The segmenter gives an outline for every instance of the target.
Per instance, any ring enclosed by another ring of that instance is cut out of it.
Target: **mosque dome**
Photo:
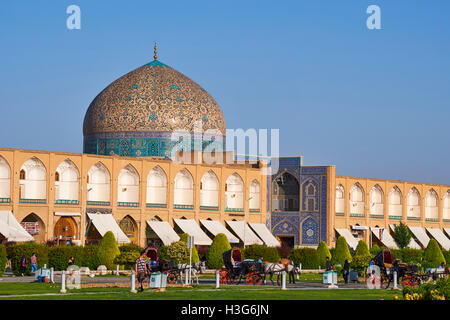
[[[141,138],[153,138],[153,143],[157,142],[157,149],[161,147],[158,139],[167,138],[173,131],[180,129],[194,132],[194,126],[201,124],[202,132],[206,130],[216,135],[225,136],[226,129],[224,116],[218,104],[208,92],[195,82],[181,73],[167,65],[157,60],[155,47],[155,60],[128,73],[113,82],[97,95],[90,105],[86,113],[83,126],[84,142],[84,150],[87,153],[106,154],[123,153],[113,146],[121,143],[123,139],[128,139],[128,144],[136,144],[136,138],[141,139],[137,147],[145,149],[150,141]],[[138,152],[137,156],[148,155],[144,152]],[[106,144],[113,145],[110,153]],[[127,149],[133,149],[130,145]]]

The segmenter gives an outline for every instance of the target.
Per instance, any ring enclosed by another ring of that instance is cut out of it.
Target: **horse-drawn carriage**
[[[172,261],[165,260],[163,259],[159,259],[158,254],[158,249],[153,247],[148,247],[145,249],[145,253],[149,260],[147,267],[148,272],[160,272],[167,273],[167,282],[171,284],[177,283],[177,282],[180,277],[180,273],[178,269]]]
[[[428,276],[419,274],[417,265],[410,265],[406,263],[399,263],[398,261],[394,261],[394,257],[389,249],[382,249],[374,258],[374,264],[380,268],[381,282],[381,287],[385,287],[387,282],[388,284],[393,281],[393,274],[396,270],[397,274],[397,278],[399,282],[401,281],[402,286],[405,287],[405,286],[414,287],[419,285],[428,279]]]
[[[242,262],[242,257],[241,253],[239,249],[231,249],[224,252],[222,256],[223,258],[224,267],[219,270],[220,283],[225,284],[239,284],[243,277],[246,284],[252,284],[254,285],[261,284],[264,278],[263,270],[262,269],[262,265],[258,263],[251,259],[247,259]]]

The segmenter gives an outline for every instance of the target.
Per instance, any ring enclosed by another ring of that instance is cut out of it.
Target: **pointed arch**
[[[443,219],[446,220],[450,220],[450,189],[449,191],[448,189],[443,198]]]
[[[250,193],[249,210],[260,210],[260,184],[258,180],[256,179],[255,179],[251,182],[250,187]]]
[[[201,179],[200,190],[200,207],[219,207],[219,181],[214,171],[210,170],[203,175]]]
[[[159,166],[155,166],[149,173],[147,177],[147,184],[146,203],[156,205],[167,205],[167,176],[163,169]]]
[[[364,190],[360,183],[357,182],[351,187],[350,192],[350,216],[363,217],[364,215]]]
[[[312,177],[308,177],[302,184],[302,194],[303,198],[302,199],[303,204],[302,207],[304,211],[319,211],[319,203],[320,199],[319,190],[319,183],[316,179]]]
[[[391,190],[388,197],[389,206],[388,209],[388,214],[390,217],[394,217],[401,218],[403,209],[402,208],[402,193],[400,189],[396,186],[394,186]]]
[[[66,216],[61,216],[55,224],[53,234],[55,240],[58,245],[65,245],[69,242],[76,239],[77,229],[77,227],[76,223],[72,217]]]
[[[276,177],[272,183],[272,209],[275,211],[299,211],[299,200],[300,192],[299,183],[296,177],[291,174],[287,172],[283,172],[283,173]]]
[[[21,168],[25,174],[25,179],[20,180],[20,199],[26,199],[40,202],[41,201],[46,201],[47,195],[47,171],[42,161],[35,157],[33,157],[24,162]]]
[[[21,222],[22,227],[30,234],[33,236],[36,242],[43,242],[46,240],[45,237],[45,229],[46,231],[45,225],[43,221],[37,214],[32,212],[32,213],[28,214]]]
[[[344,188],[340,183],[336,188],[335,208],[335,213],[343,215],[345,211],[345,190]]]
[[[438,215],[439,199],[438,195],[434,189],[430,189],[427,193],[425,197],[425,219],[427,219],[430,221],[438,221]]]
[[[190,172],[186,169],[182,169],[176,174],[174,181],[174,206],[190,206],[187,208],[193,208],[194,201],[193,194],[194,196],[193,189],[194,181],[192,176]]]
[[[412,187],[408,193],[407,198],[407,216],[408,218],[419,219],[421,214],[420,209],[420,194],[418,190],[414,187]]]
[[[135,243],[136,239],[137,231],[138,230],[136,221],[129,215],[127,215],[119,222],[119,226],[126,236],[130,239],[132,243]]]
[[[11,170],[9,165],[7,161],[1,155],[0,157],[0,199],[10,199],[11,197]]]
[[[66,159],[58,165],[55,173],[55,203],[63,203],[67,201],[78,201],[79,197],[79,173],[78,169],[74,163],[70,159]]]
[[[243,210],[244,206],[244,185],[243,180],[239,174],[233,173],[226,179],[225,206],[226,210],[229,209],[234,209]]]
[[[375,215],[380,216],[384,215],[384,193],[382,188],[377,184],[373,186],[370,192],[370,215]]]
[[[138,205],[139,201],[139,182],[140,178],[138,172],[131,164],[127,164],[120,172],[118,178],[118,205],[121,206],[125,205],[127,206],[131,205],[134,206]]]
[[[98,162],[89,169],[88,174],[88,182],[87,186],[88,190],[87,195],[87,200],[90,201],[106,202],[110,203],[110,189],[111,177],[109,171],[103,163]]]

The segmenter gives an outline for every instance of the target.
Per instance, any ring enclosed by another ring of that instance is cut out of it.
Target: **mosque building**
[[[276,246],[285,243],[292,247],[307,246],[316,247],[321,240],[333,247],[338,236],[344,236],[353,249],[361,238],[368,243],[396,247],[391,235],[394,226],[400,222],[406,223],[414,235],[409,247],[424,248],[432,237],[445,249],[450,250],[450,186],[389,180],[335,176],[335,166],[303,166],[303,157],[279,157],[277,167],[272,165],[274,160],[238,161],[233,152],[225,151],[226,125],[222,111],[212,96],[202,87],[184,75],[158,60],[155,47],[154,60],[126,74],[113,82],[95,97],[85,115],[83,127],[83,154],[0,148],[0,241],[22,241],[53,242],[60,245],[98,242],[107,231],[112,231],[119,243],[134,243],[141,246],[169,244],[178,240],[182,233],[193,234],[196,246],[209,246],[217,233],[225,233],[233,246],[257,244]],[[190,137],[188,148],[175,155],[173,133],[180,129]],[[207,149],[224,161],[212,163],[204,161],[203,155]],[[181,156],[193,160],[188,163],[177,161]],[[199,123],[201,127],[200,137],[196,129]]]

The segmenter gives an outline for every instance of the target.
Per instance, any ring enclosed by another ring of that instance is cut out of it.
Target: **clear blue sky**
[[[0,6],[0,108],[1,112],[0,147],[76,152],[82,152],[82,125],[85,112],[93,98],[113,80],[153,59],[153,43],[157,40],[159,47],[158,59],[187,75],[210,92],[222,108],[228,128],[279,128],[281,141],[280,152],[282,156],[304,156],[305,165],[337,165],[336,174],[450,184],[450,58],[450,1],[362,1],[322,1],[316,0],[296,1],[194,1],[19,1],[3,1]],[[382,30],[367,30],[366,25],[366,8],[372,4],[380,5]],[[66,9],[71,3],[81,7],[81,30],[67,30],[66,25]]]

